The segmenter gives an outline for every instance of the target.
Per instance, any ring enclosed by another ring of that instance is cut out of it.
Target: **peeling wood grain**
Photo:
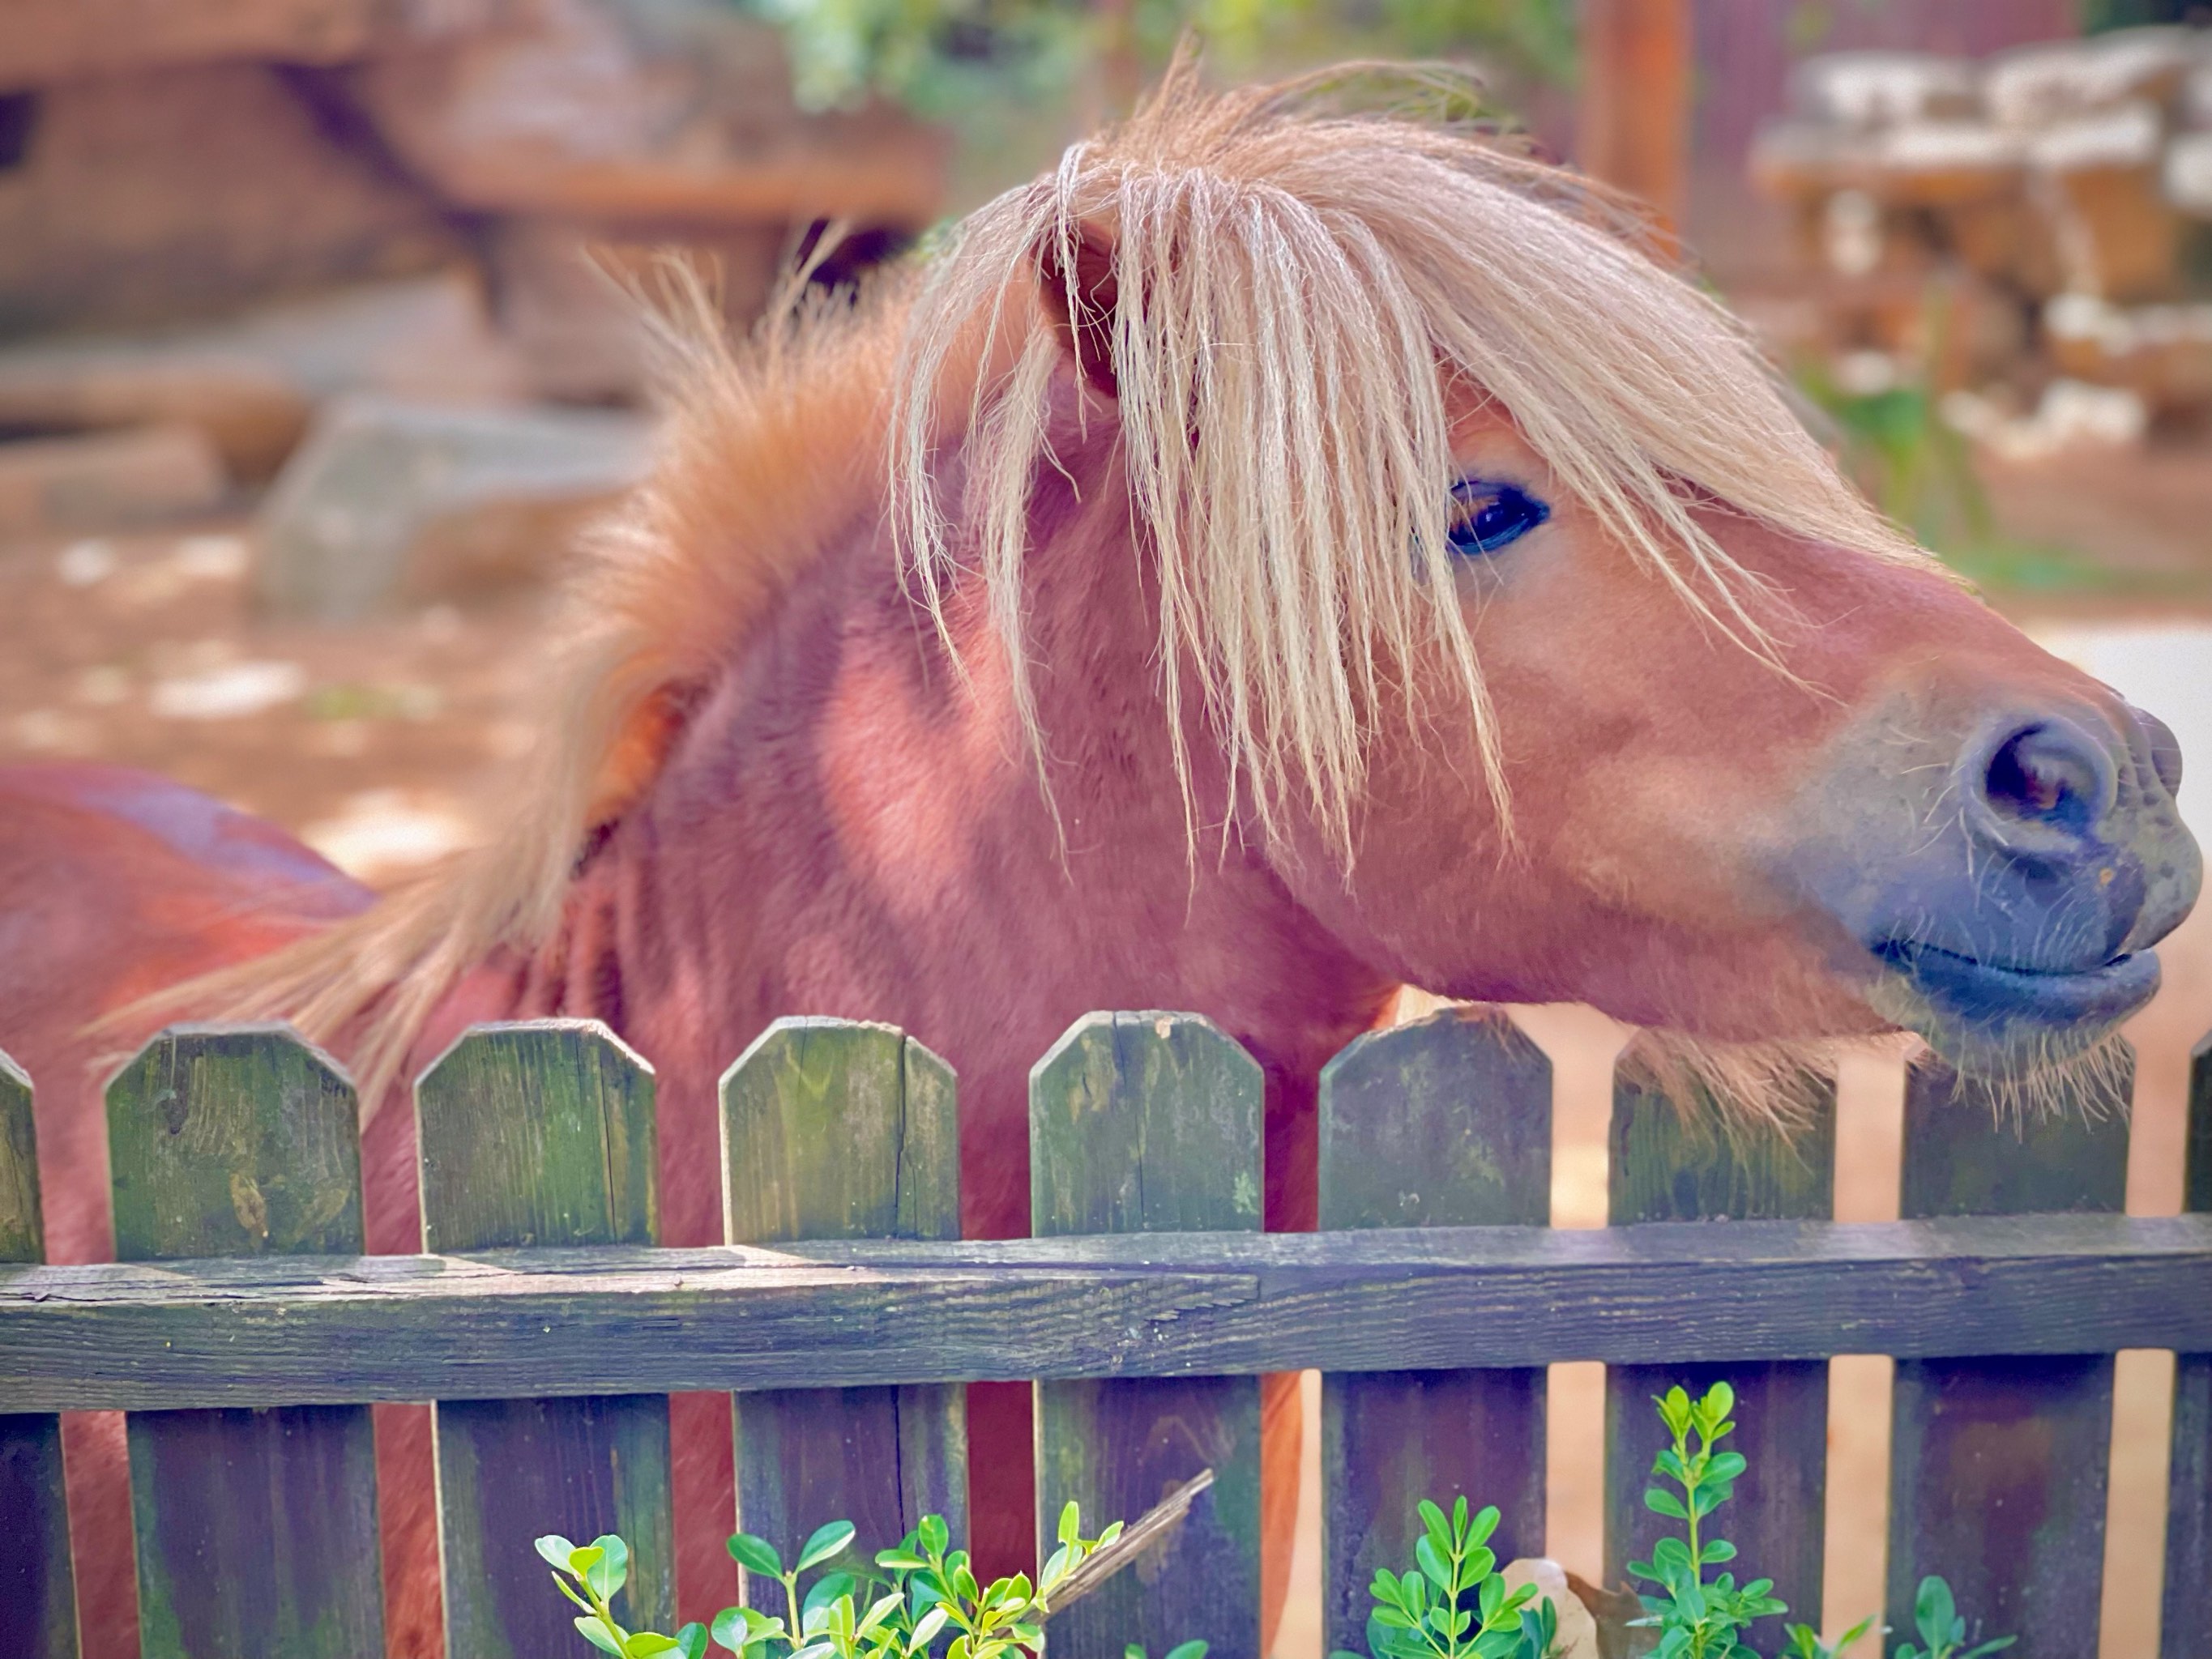
[[[341,1659],[381,1650],[383,1623],[371,1413],[361,1404],[288,1404],[273,1408],[133,1412],[127,1423],[143,1651],[147,1659]],[[356,1107],[351,1083],[333,1062],[283,1027],[175,1027],[155,1036],[111,1082],[106,1097],[117,1255],[126,1262],[213,1256],[267,1257],[362,1250],[363,1233]]]
[[[721,1079],[726,1235],[730,1243],[760,1245],[831,1239],[957,1239],[960,1231],[957,1103],[953,1073],[939,1057],[893,1026],[829,1019],[775,1021]],[[789,1553],[822,1523],[844,1518],[856,1526],[859,1559],[896,1545],[929,1512],[945,1515],[956,1538],[967,1536],[965,1399],[958,1384],[742,1392],[734,1400],[739,1525]]]
[[[1702,1321],[1692,1321],[1681,1334],[1674,1356],[1658,1364],[1613,1365],[1607,1374],[1605,1575],[1607,1589],[1631,1588],[1626,1564],[1648,1559],[1657,1537],[1676,1527],[1643,1504],[1653,1457],[1665,1439],[1651,1400],[1677,1384],[1696,1395],[1724,1379],[1735,1391],[1737,1430],[1730,1443],[1750,1463],[1717,1525],[1763,1576],[1784,1587],[1790,1614],[1755,1621],[1747,1639],[1762,1652],[1780,1648],[1785,1622],[1821,1623],[1829,1368],[1822,1360],[1716,1363],[1702,1355]],[[1743,1119],[1709,1095],[1679,1105],[1623,1073],[1616,1078],[1611,1138],[1609,1224],[1615,1226],[1700,1222],[1733,1228],[1751,1220],[1826,1220],[1833,1212],[1835,1093],[1832,1079],[1805,1079],[1806,1121],[1786,1127]]]
[[[1887,1619],[1907,1632],[1914,1589],[1923,1575],[1939,1572],[1950,1582],[1970,1635],[2018,1634],[2017,1659],[2075,1659],[2098,1648],[2114,1364],[2109,1354],[2051,1358],[1903,1358],[1895,1368]],[[2117,1102],[2076,1091],[2052,1113],[2017,1123],[2001,1116],[1988,1091],[1932,1061],[1916,1066],[1908,1079],[1901,1213],[1909,1218],[1997,1212],[2119,1212],[2124,1206],[2133,1054],[2128,1050]]]
[[[1209,1376],[1167,1380],[1041,1382],[1036,1389],[1039,1560],[1051,1554],[1059,1511],[1070,1499],[1080,1504],[1087,1530],[1143,1514],[1179,1485],[1210,1468],[1216,1474],[1168,1544],[1051,1622],[1052,1649],[1069,1659],[1119,1659],[1127,1644],[1158,1655],[1188,1639],[1207,1641],[1211,1659],[1260,1659],[1260,1395],[1257,1377]],[[1253,1060],[1209,1022],[1192,1014],[1096,1013],[1078,1021],[1031,1070],[1030,1146],[1032,1230],[1041,1237],[1261,1228],[1262,1075]]]
[[[2212,1348],[2177,1354],[2172,1427],[2167,1530],[2161,1618],[2161,1659],[2212,1659]],[[2184,1207],[2198,1214],[2212,1211],[2212,1037],[2207,1037],[2192,1050],[2190,1076]]]
[[[1546,1225],[1551,1211],[1552,1066],[1541,1051],[1507,1021],[1456,1008],[1354,1041],[1324,1069],[1320,1085],[1320,1225],[1325,1230],[1456,1225]],[[1323,1379],[1323,1651],[1363,1651],[1375,1570],[1406,1571],[1420,1530],[1415,1505],[1424,1498],[1497,1504],[1502,1517],[1490,1543],[1502,1562],[1544,1553],[1547,1376],[1541,1367],[1326,1373]]]
[[[434,1421],[447,1659],[526,1659],[571,1651],[578,1644],[568,1604],[552,1590],[532,1540],[555,1532],[579,1541],[618,1532],[631,1546],[630,1582],[617,1607],[635,1628],[671,1629],[675,1609],[667,1399],[651,1384],[613,1388],[580,1398],[545,1387],[545,1369],[534,1354],[501,1368],[500,1395],[526,1382],[543,1396],[453,1399],[471,1389],[416,1389],[439,1396]],[[650,1069],[598,1021],[540,1021],[473,1027],[425,1073],[415,1090],[425,1240],[432,1249],[653,1243],[658,1234],[653,1082]],[[632,1331],[600,1334],[597,1340],[621,1350],[647,1340]],[[534,1328],[544,1338],[568,1328],[550,1316]]]
[[[76,1659],[78,1650],[73,1577],[64,1490],[59,1420],[53,1413],[0,1413],[0,1516],[7,1516],[7,1548],[0,1555],[0,1653],[30,1659]],[[31,1080],[4,1052],[0,1052],[0,1262],[39,1263],[44,1255]]]

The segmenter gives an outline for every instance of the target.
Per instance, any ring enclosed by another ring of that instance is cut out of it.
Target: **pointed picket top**
[[[943,1060],[895,1025],[828,1018],[790,1018],[776,1020],[751,1043],[720,1079],[726,1240],[735,1244],[854,1238],[954,1239],[960,1236],[957,1105],[954,1072]]]
[[[0,1653],[31,1659],[76,1659],[79,1653],[59,1419],[55,1414],[0,1412],[0,1516],[7,1516],[9,1549],[0,1559]],[[0,1051],[0,1263],[36,1263],[44,1260],[31,1080],[9,1056]]]
[[[550,1019],[473,1025],[445,1050],[419,1078],[415,1090],[424,1249],[434,1252],[520,1247],[658,1243],[659,1227],[653,1071],[646,1061],[597,1019]]]
[[[1906,1220],[1962,1214],[2117,1211],[2124,1207],[2136,1056],[2130,1042],[2115,1037],[2103,1066],[2065,1078],[2055,1098],[2023,1109],[2012,1106],[2002,1085],[1959,1073],[1931,1055],[1917,1061],[1908,1073],[1900,1213]]]
[[[0,1051],[0,1262],[38,1262],[44,1259],[43,1224],[35,1149],[33,1088],[29,1077],[4,1051]]]
[[[1262,1225],[1259,1162],[1264,1079],[1257,1062],[1207,1018],[1187,1012],[1099,1012],[1081,1017],[1033,1066],[1030,1079],[1032,1227],[1039,1237],[1155,1231],[1258,1231]]]
[[[1553,1076],[1550,1058],[1510,1020],[1487,1009],[1455,1007],[1357,1038],[1328,1062],[1320,1075],[1321,1225],[1328,1229],[1435,1225],[1545,1224],[1549,1221]]]
[[[1836,1099],[1834,1078],[1807,1072],[1799,1088],[1796,1121],[1780,1122],[1752,1115],[1741,1105],[1722,1099],[1701,1081],[1686,1082],[1689,1098],[1677,1100],[1654,1079],[1632,1042],[1616,1063],[1610,1133],[1609,1223],[1615,1225],[1661,1221],[1828,1218],[1833,1208]]]
[[[271,1254],[358,1254],[364,1247],[358,1120],[354,1084],[337,1061],[280,1023],[245,1025],[178,1024],[156,1034],[110,1081],[106,1103],[116,1249],[120,1260],[136,1261]]]

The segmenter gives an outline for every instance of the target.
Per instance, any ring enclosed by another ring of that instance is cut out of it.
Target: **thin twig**
[[[1055,1615],[1094,1590],[1178,1528],[1195,1498],[1214,1483],[1214,1471],[1209,1468],[1176,1487],[1139,1519],[1127,1526],[1114,1543],[1094,1553],[1069,1575],[1051,1595],[1051,1611]]]

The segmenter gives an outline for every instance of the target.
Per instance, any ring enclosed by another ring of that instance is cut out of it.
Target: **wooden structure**
[[[1681,228],[1686,202],[1692,131],[1692,0],[1583,0],[1580,36],[1583,68],[1576,146],[1577,160],[1589,173],[1643,198],[1673,230]]]
[[[1504,1508],[1500,1549],[1534,1552],[1544,1535],[1544,1364],[1595,1358],[1609,1364],[1607,1577],[1647,1547],[1654,1518],[1637,1504],[1654,1441],[1643,1396],[1661,1382],[1730,1377],[1751,1465],[1729,1533],[1807,1619],[1819,1619],[1827,1357],[1853,1352],[1898,1355],[1889,1618],[1899,1626],[1917,1574],[1941,1571],[2025,1659],[2094,1653],[2115,1350],[2178,1351],[2164,1655],[2202,1658],[2212,1618],[2212,1054],[2197,1057],[2187,1215],[2146,1219],[2119,1214],[2125,1117],[2058,1117],[2014,1131],[1933,1068],[1915,1076],[1907,1107],[1904,1221],[1842,1225],[1832,1214],[1832,1097],[1797,1142],[1712,1135],[1632,1081],[1616,1086],[1610,1228],[1550,1229],[1550,1063],[1504,1021],[1453,1011],[1353,1042],[1323,1074],[1321,1234],[1260,1233],[1261,1073],[1207,1021],[1169,1012],[1090,1015],[1031,1073],[1032,1240],[958,1242],[956,1079],[927,1048],[893,1028],[822,1020],[780,1021],[731,1068],[721,1086],[727,1247],[658,1248],[652,1072],[601,1026],[571,1022],[477,1028],[417,1083],[426,1255],[365,1257],[352,1090],[337,1067],[279,1028],[179,1027],[155,1038],[109,1089],[118,1264],[42,1267],[28,1079],[0,1066],[0,1654],[55,1659],[76,1652],[57,1412],[126,1410],[149,1653],[307,1659],[380,1650],[368,1402],[435,1399],[451,1656],[581,1652],[529,1540],[619,1529],[635,1547],[628,1607],[641,1625],[671,1616],[667,1391],[734,1391],[742,1524],[787,1541],[833,1516],[887,1543],[926,1509],[963,1516],[963,1380],[1037,1378],[1042,1513],[1133,1514],[1203,1464],[1218,1471],[1167,1556],[1070,1614],[1054,1642],[1073,1659],[1203,1637],[1218,1659],[1257,1659],[1258,1372],[1319,1367],[1325,1380],[1328,1644],[1358,1648],[1373,1566],[1408,1560],[1416,1498],[1463,1492]]]

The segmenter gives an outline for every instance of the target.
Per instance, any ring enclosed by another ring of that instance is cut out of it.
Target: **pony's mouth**
[[[1961,955],[1928,945],[1898,940],[1875,945],[1874,953],[1891,969],[1905,980],[1940,1018],[1986,1030],[2025,1023],[2041,1027],[2110,1026],[2147,1004],[2160,987],[2160,971],[2156,956],[2148,951],[2120,955],[2089,969],[2053,971],[2014,966]]]

